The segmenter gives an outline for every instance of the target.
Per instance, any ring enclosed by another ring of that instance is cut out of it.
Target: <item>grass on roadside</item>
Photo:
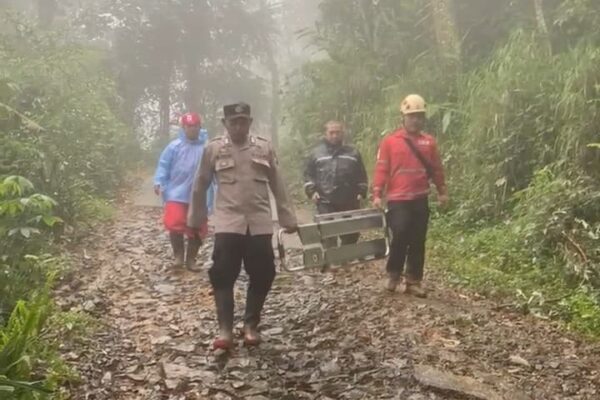
[[[543,318],[563,321],[566,327],[591,338],[600,339],[600,293],[582,282],[574,282],[571,277],[565,275],[565,269],[559,259],[550,257],[541,259],[535,258],[533,249],[524,245],[521,237],[512,233],[509,226],[499,225],[472,231],[462,231],[442,217],[433,221],[429,241],[430,264],[453,285],[473,290],[487,297],[504,302],[509,301],[519,310]]]

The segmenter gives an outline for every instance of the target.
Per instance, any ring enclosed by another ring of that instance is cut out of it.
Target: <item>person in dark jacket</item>
[[[352,146],[344,144],[345,127],[340,121],[329,121],[325,126],[325,137],[312,151],[307,161],[304,174],[304,187],[306,195],[316,204],[318,214],[322,214],[360,209],[360,200],[366,198],[368,189],[368,177],[360,153]],[[358,233],[341,236],[341,245],[357,243],[359,237]],[[327,245],[334,246],[336,239]]]

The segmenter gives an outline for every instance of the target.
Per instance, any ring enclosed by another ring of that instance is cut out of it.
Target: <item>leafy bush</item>
[[[555,56],[550,61],[543,46],[533,36],[518,31],[505,46],[499,50],[490,63],[469,76],[457,99],[466,118],[452,127],[453,136],[446,151],[455,160],[451,163],[453,192],[462,199],[460,206],[466,221],[474,221],[484,218],[498,217],[511,208],[509,202],[513,193],[528,187],[536,171],[548,166],[565,179],[577,179],[583,175],[597,180],[600,176],[600,153],[586,146],[595,140],[600,119],[600,67],[600,52],[597,48],[581,46]]]
[[[49,294],[54,280],[65,264],[55,248],[56,240],[68,224],[81,224],[107,214],[106,201],[112,198],[125,173],[138,162],[139,147],[132,129],[121,121],[121,101],[104,51],[68,40],[65,32],[40,30],[21,17],[17,18],[3,14],[3,29],[0,37],[0,107],[0,397],[5,398],[4,392],[15,399],[35,399],[72,375],[55,353],[55,335],[42,329],[64,332],[65,326],[47,325],[48,317],[50,322],[73,317],[55,313]]]
[[[531,249],[536,257],[543,259],[560,256],[560,261],[564,266],[565,279],[574,283],[590,284],[600,288],[600,248],[597,243],[600,238],[600,192],[594,182],[581,178],[570,180],[558,177],[547,168],[536,173],[530,187],[514,195],[517,202],[514,211],[515,219],[513,223],[515,236],[523,240],[525,248]]]
[[[37,393],[50,393],[51,391],[40,382],[24,382],[32,377],[35,360],[31,358],[34,353],[41,330],[49,311],[49,299],[42,296],[28,305],[23,301],[19,301],[12,314],[5,328],[0,331],[0,392],[10,392],[14,398],[23,399],[38,399]]]
[[[62,221],[53,214],[53,209],[56,203],[49,197],[35,193],[32,183],[24,178],[16,176],[9,176],[0,182],[0,255],[0,276],[0,326],[3,319],[12,309],[20,299],[27,299],[30,293],[35,293],[36,288],[44,288],[50,276],[57,268],[58,263],[57,259],[49,255],[43,255],[51,235],[51,229]],[[38,256],[34,254],[43,254]]]
[[[580,332],[599,334],[600,308],[600,156],[597,137],[600,124],[600,54],[595,33],[584,34],[599,15],[588,0],[577,0],[546,7],[549,15],[556,16],[554,29],[567,35],[551,37],[553,55],[548,49],[548,39],[525,24],[520,26],[512,21],[501,21],[501,32],[514,32],[510,37],[496,36],[489,38],[499,49],[472,47],[459,72],[446,68],[434,52],[403,49],[402,69],[384,68],[373,59],[387,52],[393,54],[405,45],[393,42],[376,48],[363,49],[370,39],[342,35],[324,42],[318,34],[314,43],[332,57],[303,65],[292,85],[288,99],[290,138],[284,160],[292,170],[301,167],[298,154],[314,142],[325,120],[336,118],[345,120],[350,128],[350,139],[360,149],[369,171],[373,170],[376,149],[381,137],[399,125],[397,102],[412,91],[424,95],[429,104],[429,130],[438,136],[447,172],[454,207],[433,222],[431,245],[436,262],[452,281],[475,288],[487,294],[513,297],[524,310],[563,319]],[[386,3],[378,7],[391,15],[406,6]],[[406,23],[397,35],[416,31]],[[474,20],[487,10],[472,8]],[[417,30],[420,40],[427,40],[427,34]],[[338,18],[327,13],[325,20]],[[370,21],[377,21],[377,16],[369,16]],[[355,14],[366,18],[359,9]],[[471,27],[461,26],[467,33]],[[331,35],[336,29],[325,30]]]
[[[139,147],[131,130],[119,119],[119,99],[114,82],[106,65],[105,56],[101,51],[63,43],[57,34],[41,33],[19,25],[18,35],[3,36],[0,41],[0,53],[4,61],[0,67],[0,101],[5,107],[0,109],[0,175],[19,174],[32,181],[40,191],[53,197],[58,202],[58,214],[69,221],[82,220],[90,216],[85,213],[85,206],[98,197],[112,196],[124,173],[138,161]]]

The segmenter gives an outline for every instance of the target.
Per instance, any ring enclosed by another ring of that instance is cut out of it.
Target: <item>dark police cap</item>
[[[241,117],[250,118],[251,112],[251,107],[247,103],[242,102],[234,104],[225,105],[223,109],[224,113],[224,119],[233,119]]]

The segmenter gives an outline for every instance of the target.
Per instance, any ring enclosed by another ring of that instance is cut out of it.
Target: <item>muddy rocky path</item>
[[[160,223],[159,208],[135,206],[127,201],[119,211],[115,223],[100,227],[72,254],[77,263],[77,276],[58,292],[59,302],[64,308],[82,308],[99,318],[101,325],[92,338],[72,348],[64,347],[65,358],[81,373],[82,383],[70,389],[75,399],[405,399],[600,399],[600,350],[595,346],[566,335],[547,322],[495,310],[492,303],[448,289],[434,278],[429,277],[430,296],[423,301],[400,294],[388,295],[382,289],[383,273],[381,264],[373,263],[325,275],[318,272],[297,274],[279,273],[267,303],[262,325],[265,343],[256,349],[238,348],[229,356],[214,353],[210,347],[216,324],[206,269],[210,263],[210,241],[204,246],[201,257],[205,267],[201,272],[169,271],[170,249]],[[236,318],[240,320],[247,278],[241,273],[236,296]]]

